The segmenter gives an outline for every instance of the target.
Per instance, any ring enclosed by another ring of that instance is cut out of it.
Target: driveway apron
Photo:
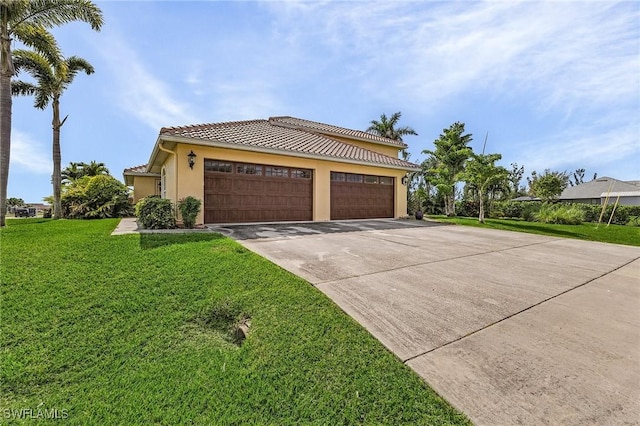
[[[235,237],[246,247],[312,283],[361,324],[399,358],[423,377],[436,391],[478,424],[638,424],[640,413],[640,248],[557,238],[522,233],[455,226],[424,226],[414,221],[382,220],[312,224],[253,225],[253,233],[243,233],[241,226],[212,228]]]

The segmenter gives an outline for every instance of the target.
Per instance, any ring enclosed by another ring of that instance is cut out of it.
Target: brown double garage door
[[[331,204],[331,220],[350,219],[385,218],[394,217],[394,178],[390,177],[356,174],[335,172],[331,172],[330,200]]]
[[[227,223],[289,221],[313,221],[313,171],[308,169],[256,164],[252,164],[205,159],[205,223]],[[331,189],[331,219],[349,219],[383,217],[393,217],[393,178],[375,177],[377,183],[373,183],[373,177],[332,172]]]

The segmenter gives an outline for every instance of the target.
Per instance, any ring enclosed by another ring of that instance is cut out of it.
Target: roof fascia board
[[[223,142],[211,140],[204,140],[173,136],[163,136],[160,138],[164,141],[178,143],[185,143],[195,145],[247,151],[258,152],[269,154],[278,154],[282,155],[302,158],[317,159],[321,160],[352,164],[387,168],[408,171],[420,171],[420,168],[413,168],[355,160],[344,159],[337,157],[325,156],[317,154],[303,153],[292,151],[269,148],[231,144]]]
[[[160,177],[160,174],[156,173],[148,172],[124,172],[123,175],[126,176],[135,176],[154,177]]]
[[[155,172],[151,172],[151,170],[158,155],[162,152],[159,148],[159,145],[165,141],[169,142],[168,138],[164,137],[161,136],[163,135],[159,135],[157,139],[150,157],[148,162],[147,163],[147,167],[146,172],[149,173],[153,173]],[[172,147],[168,149],[172,149],[174,147]]]

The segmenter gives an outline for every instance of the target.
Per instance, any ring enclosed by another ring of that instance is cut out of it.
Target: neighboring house
[[[640,181],[622,181],[608,177],[601,177],[572,187],[566,188],[560,196],[559,200],[565,202],[596,204],[604,204],[608,196],[608,204],[614,204],[617,200],[620,205],[640,205]]]
[[[41,212],[46,210],[51,209],[51,206],[47,204],[39,203],[25,203],[24,206],[7,206],[7,208],[8,212],[15,213],[16,209],[23,208],[23,207],[30,208],[28,207],[35,208],[37,212]]]
[[[407,147],[404,143],[364,132],[292,117],[274,117],[267,119],[162,128],[147,165],[124,169],[125,184],[133,187],[134,202],[152,193],[175,201],[190,195],[204,201],[197,223],[214,223],[288,221],[323,221],[337,219],[390,218],[403,216],[407,213],[405,177],[408,172],[421,170],[418,165],[398,159],[398,152]]]
[[[513,201],[541,201],[541,199],[537,197],[527,196],[521,196],[510,200]]]
[[[40,212],[51,209],[51,205],[42,203],[27,203],[27,206],[31,207],[36,208],[37,211]]]

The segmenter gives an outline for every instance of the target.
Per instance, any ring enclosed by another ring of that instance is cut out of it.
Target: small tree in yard
[[[181,214],[184,226],[187,228],[193,228],[195,224],[196,217],[200,211],[201,205],[201,200],[195,198],[191,196],[186,197],[178,201],[178,208]]]
[[[473,154],[466,165],[466,169],[463,178],[467,183],[472,184],[477,188],[479,201],[479,215],[478,219],[480,223],[484,223],[484,202],[491,186],[507,179],[509,172],[503,167],[495,165],[495,162],[502,158],[501,154]]]
[[[549,170],[545,170],[544,174],[538,175],[534,172],[532,172],[532,178],[529,180],[530,190],[532,194],[546,202],[554,201],[564,190],[568,185],[569,179],[567,173],[556,172],[552,172]]]

